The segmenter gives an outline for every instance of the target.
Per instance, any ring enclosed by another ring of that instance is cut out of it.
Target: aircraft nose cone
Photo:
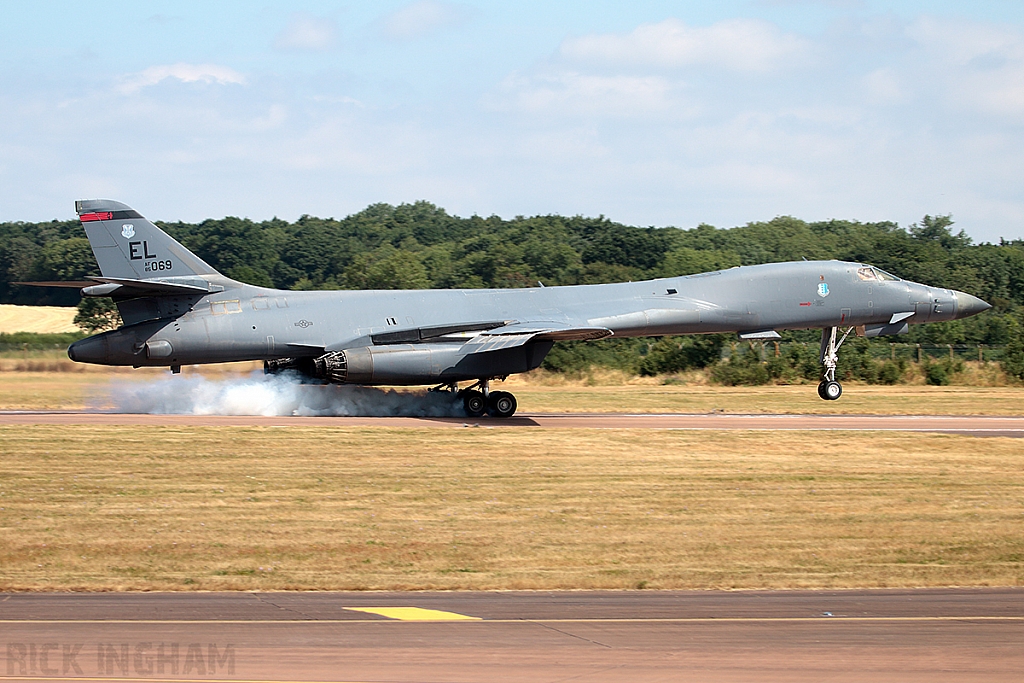
[[[957,319],[969,317],[990,309],[992,306],[979,298],[959,291],[954,291],[957,305],[956,314]]]

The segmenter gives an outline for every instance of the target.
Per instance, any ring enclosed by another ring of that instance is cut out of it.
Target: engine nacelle
[[[289,358],[267,361],[264,368],[267,373],[295,370],[314,378],[337,384],[388,385],[415,385],[472,380],[488,377],[497,377],[529,371],[539,366],[551,348],[553,342],[538,342],[511,348],[481,353],[467,353],[463,344],[428,343],[424,344],[400,344],[360,347],[330,352],[315,358],[299,359]]]

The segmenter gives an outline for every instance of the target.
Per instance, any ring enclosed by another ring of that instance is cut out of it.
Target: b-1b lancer
[[[507,391],[490,391],[490,381],[538,368],[555,341],[731,332],[746,340],[778,339],[778,330],[821,328],[822,377],[817,391],[823,400],[838,400],[843,390],[835,375],[839,348],[852,332],[868,337],[906,333],[910,324],[961,319],[989,309],[989,304],[969,294],[906,281],[867,264],[832,261],[805,261],[767,264],[639,282],[512,289],[341,291],[287,291],[249,285],[225,277],[127,205],[111,200],[76,201],[76,206],[102,274],[81,290],[85,297],[112,297],[124,326],[72,343],[67,352],[72,361],[123,366],[169,366],[175,374],[184,365],[261,359],[267,373],[294,372],[317,382],[368,385],[437,385],[435,389],[459,392],[468,415],[508,417],[516,412],[517,400]]]

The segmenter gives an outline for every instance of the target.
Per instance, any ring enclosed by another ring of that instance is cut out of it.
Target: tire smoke
[[[462,401],[445,392],[409,392],[357,386],[303,384],[296,376],[287,374],[271,375],[254,373],[248,377],[212,380],[199,375],[177,375],[144,382],[113,382],[101,402],[113,407],[103,410],[121,413],[206,415],[309,416],[393,416],[430,417],[465,416]]]

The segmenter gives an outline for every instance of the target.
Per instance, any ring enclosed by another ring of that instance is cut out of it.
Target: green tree
[[[73,321],[78,327],[92,333],[115,329],[121,326],[122,322],[117,308],[111,299],[104,297],[83,297],[78,305],[78,311]]]
[[[426,269],[416,256],[408,252],[400,251],[388,244],[372,253],[359,255],[345,272],[344,276],[346,287],[353,289],[422,289],[429,288],[430,284]]]
[[[88,275],[98,275],[99,271],[88,239],[81,237],[76,237],[48,243],[42,248],[38,274],[40,279],[53,280],[80,280]]]
[[[1005,350],[1001,364],[1003,369],[1007,374],[1019,379],[1024,379],[1024,331],[1021,324],[1014,319],[1010,327],[1010,340]]]
[[[720,358],[726,335],[700,335],[684,337],[663,337],[652,345],[647,355],[640,361],[638,369],[641,375],[652,375],[673,373],[695,368],[704,368],[717,362]]]

